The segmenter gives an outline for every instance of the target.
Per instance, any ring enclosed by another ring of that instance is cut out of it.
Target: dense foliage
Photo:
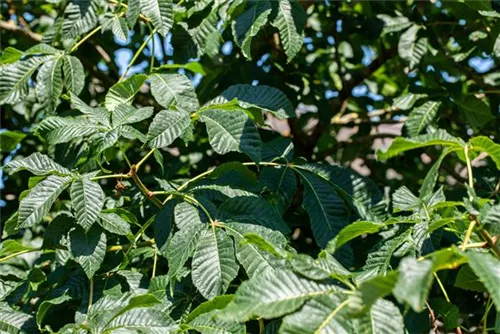
[[[184,0],[50,0],[45,1],[2,1],[0,76],[2,182],[0,268],[0,333],[429,333],[500,332],[500,83],[500,7],[497,1],[358,1]]]

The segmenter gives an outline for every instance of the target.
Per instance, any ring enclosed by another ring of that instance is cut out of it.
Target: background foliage
[[[177,332],[224,333],[349,333],[500,332],[500,203],[500,123],[499,110],[500,6],[497,1],[222,1],[216,0],[52,1],[2,1],[1,8],[0,100],[2,105],[1,159],[2,165],[0,276],[0,331],[10,333],[154,333]]]

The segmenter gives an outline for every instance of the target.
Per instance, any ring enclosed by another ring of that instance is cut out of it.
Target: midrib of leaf
[[[219,250],[219,246],[217,240],[216,229],[214,225],[212,223],[211,226],[212,233],[215,243],[217,258],[217,264],[219,269],[218,274],[218,279],[221,283],[221,289],[222,287],[222,268],[221,263]]]
[[[248,243],[247,246],[250,246],[253,252],[254,253],[255,253],[274,270],[274,269],[271,265],[264,257],[261,253],[257,251],[255,247],[250,243]],[[226,228],[232,231],[233,233],[238,235],[243,240],[245,240],[244,236],[236,230],[226,225],[224,225],[224,228]]]
[[[223,132],[228,134],[232,141],[239,147],[240,145],[234,136],[221,125],[220,124],[220,123],[209,117],[206,118],[208,119],[219,128],[223,130]]]
[[[284,15],[285,11],[282,6],[282,4],[285,2],[282,0],[279,1],[279,5],[280,11],[282,13],[284,20],[286,23],[286,31],[288,43],[290,43],[292,42],[291,37],[291,25],[292,25],[289,21],[289,16],[288,19],[286,15]],[[284,36],[283,39],[285,39]],[[285,0],[287,1],[289,0]],[[293,21],[293,18],[292,19]]]
[[[329,222],[329,220],[327,216],[324,208],[323,205],[319,199],[319,197],[316,191],[307,178],[300,172],[296,169],[294,168],[295,171],[300,175],[301,175],[303,180],[308,183],[308,184],[310,188],[313,192],[315,196],[318,200],[318,202],[321,208],[321,211],[326,221]],[[330,232],[333,232],[331,228],[330,224],[326,224]],[[297,167],[296,165],[295,167]]]
[[[322,174],[312,172],[312,171],[305,169],[308,173],[309,172],[315,176],[319,177],[321,179],[332,186],[340,197],[343,197],[338,193],[340,193],[348,197],[351,201],[356,203],[363,208],[364,204],[357,199],[358,198],[352,196],[330,180],[321,175]],[[300,170],[301,166],[299,165],[293,165],[292,167],[296,172],[300,174],[297,169],[298,167]],[[352,208],[357,212],[356,207]],[[342,199],[344,203],[346,202]]]
[[[420,119],[420,121],[418,125],[418,132],[422,131],[422,128],[429,114],[439,102],[433,102],[430,107],[431,108],[428,108],[424,114]]]
[[[349,299],[347,299],[343,302],[332,311],[325,319],[314,333],[315,334],[321,334],[323,330],[333,318],[337,313],[341,311],[343,307],[344,307],[349,303]]]
[[[162,76],[158,75],[156,76],[162,80],[160,81],[163,81],[166,87],[172,95],[173,96],[177,106],[179,104],[179,102],[176,95],[171,89],[167,83],[163,78]]]

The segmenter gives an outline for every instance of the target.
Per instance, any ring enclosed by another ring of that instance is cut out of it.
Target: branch
[[[0,28],[4,30],[9,31],[21,33],[24,35],[37,42],[40,42],[42,39],[42,35],[22,28],[18,26],[15,22],[11,21],[6,21],[0,20]]]

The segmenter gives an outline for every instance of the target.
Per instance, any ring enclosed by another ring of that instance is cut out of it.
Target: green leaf
[[[301,49],[303,44],[303,38],[302,33],[306,19],[306,15],[301,5],[297,3],[293,3],[289,0],[286,0],[277,2],[277,12],[275,20],[271,24],[278,29],[283,47],[287,56],[287,61],[290,62],[298,53]]]
[[[428,171],[426,175],[419,191],[420,197],[422,199],[432,194],[438,177],[440,167],[445,157],[453,151],[452,149],[445,149],[439,157]]]
[[[427,298],[429,294],[433,279],[432,265],[432,261],[427,260],[419,261],[413,258],[407,257],[402,260],[399,266],[399,275],[397,283],[393,291],[394,295],[399,302],[405,302],[411,306],[415,312],[420,312],[424,309]]]
[[[3,152],[10,152],[14,150],[22,141],[22,140],[28,135],[19,131],[2,131],[4,132],[0,132],[0,151]]]
[[[222,231],[213,227],[204,231],[200,237],[193,256],[192,265],[192,279],[193,283],[201,294],[207,299],[211,299],[218,295],[225,293],[230,283],[237,275],[239,267],[235,260],[233,241]]]
[[[152,107],[146,107],[137,109],[131,106],[123,104],[119,104],[112,113],[112,124],[115,128],[122,125],[136,123],[146,119],[152,116],[154,111]]]
[[[185,75],[179,74],[150,74],[151,86],[151,93],[159,104],[166,108],[170,108],[172,106],[185,110],[189,112],[197,110],[199,108],[199,104],[193,84]]]
[[[355,294],[351,295],[349,301],[349,306],[353,313],[358,315],[370,310],[371,307],[380,299],[390,295],[396,283],[398,276],[398,272],[392,271],[383,275],[377,275],[362,282],[359,286]]]
[[[271,6],[268,0],[263,0],[261,1],[253,2],[249,3],[249,8],[247,9],[232,22],[232,27],[234,39],[238,46],[240,46],[242,53],[247,59],[251,60],[251,39],[257,35],[259,31],[267,22],[268,17],[271,11]]]
[[[30,190],[29,194],[20,201],[18,223],[18,227],[30,227],[38,223],[49,211],[55,201],[62,192],[69,184],[72,180],[72,177],[66,176],[50,175],[45,179],[38,183],[35,187]]]
[[[98,22],[99,0],[91,0],[83,2],[78,1],[69,3],[66,7],[64,13],[64,18],[62,28],[63,37],[66,38],[71,39],[88,32],[96,26]]]
[[[134,97],[139,91],[142,86],[148,77],[142,74],[136,74],[121,82],[117,83],[111,87],[106,95],[104,104],[108,110],[113,111],[118,105],[123,104],[131,105]]]
[[[102,24],[102,28],[103,32],[107,30],[111,30],[114,36],[122,42],[126,42],[128,38],[129,32],[128,25],[127,27],[127,22],[124,18],[117,15],[114,15],[110,17],[106,17]]]
[[[384,22],[384,26],[382,31],[382,35],[388,34],[400,31],[405,29],[412,25],[412,24],[407,17],[401,16],[392,17],[388,15],[384,14],[380,14],[376,17]]]
[[[488,209],[485,213],[482,212],[480,219],[482,226],[489,231],[491,235],[496,235],[500,234],[500,204],[497,204]]]
[[[3,304],[0,304],[0,332],[5,333],[10,333],[14,334],[21,333],[33,333],[37,332],[36,325],[34,318],[30,315],[13,309]]]
[[[328,295],[339,292],[340,288],[334,285],[318,283],[298,276],[292,272],[287,270],[278,270],[274,271],[268,271],[262,275],[255,276],[249,280],[242,283],[236,292],[235,298],[228,306],[221,317],[225,319],[237,321],[246,321],[253,318],[262,317],[266,319],[279,317],[292,312],[298,309],[307,301],[313,298],[323,295]]]
[[[416,136],[424,130],[427,125],[431,124],[434,119],[441,104],[440,102],[428,101],[422,105],[413,109],[410,113],[405,123],[405,126],[408,131],[409,136]]]
[[[411,192],[406,186],[403,186],[397,189],[393,195],[393,200],[394,212],[405,211],[418,211],[422,205],[422,201]]]
[[[93,108],[89,106],[75,95],[73,92],[69,92],[71,102],[74,108],[78,110],[89,117],[90,121],[99,123],[107,127],[111,127],[110,120],[112,112],[103,107],[99,107]]]
[[[322,248],[326,247],[328,241],[337,235],[337,233],[349,223],[347,213],[343,199],[338,195],[333,186],[326,182],[317,175],[307,171],[295,169],[301,178],[304,189],[303,207],[308,213],[312,230],[317,244]]]
[[[221,204],[217,212],[217,220],[224,222],[247,223],[260,225],[271,229],[280,231],[285,234],[289,233],[290,230],[282,218],[272,207],[267,201],[259,197],[253,196],[246,196],[244,197],[236,197],[230,198]]]
[[[13,47],[9,46],[3,50],[1,55],[0,58],[0,65],[11,64],[16,62],[21,59],[24,54],[23,51],[21,51]]]
[[[332,254],[341,247],[348,242],[362,235],[375,233],[379,231],[387,225],[385,224],[375,222],[365,221],[357,221],[350,224],[345,227],[339,232],[335,238],[328,242],[326,249],[326,251]]]
[[[201,235],[204,235],[206,228],[204,224],[199,224],[197,225],[189,226],[175,233],[168,244],[166,255],[168,261],[169,269],[168,276],[171,278],[175,278],[178,273],[179,273],[186,262],[193,254],[196,248]]]
[[[442,298],[432,299],[430,302],[432,309],[440,315],[443,319],[444,326],[447,331],[450,331],[459,326],[459,308],[455,305],[448,302]]]
[[[36,79],[36,87],[37,97],[41,104],[46,107],[50,114],[55,110],[59,100],[59,96],[61,95],[63,89],[62,68],[63,61],[62,58],[55,58],[44,63],[39,70]]]
[[[140,0],[141,8],[142,13],[152,21],[153,25],[162,36],[165,37],[173,26],[174,19],[174,15],[173,4],[172,0]]]
[[[425,94],[420,94],[409,93],[401,95],[393,100],[392,108],[396,108],[402,110],[408,110],[412,108],[416,102],[423,98],[425,98],[428,96]]]
[[[352,322],[347,306],[347,301],[344,296],[321,296],[305,303],[299,311],[284,317],[279,332],[285,334],[320,333],[335,333],[346,334],[353,333]]]
[[[202,303],[198,306],[187,316],[186,320],[187,324],[200,315],[207,313],[211,311],[223,309],[234,299],[234,295],[229,294],[227,295],[223,295],[214,297],[213,299]]]
[[[470,125],[476,128],[481,128],[496,117],[491,113],[490,108],[484,101],[472,95],[461,95],[460,98],[454,101],[458,106],[459,109],[465,116]]]
[[[219,96],[206,104],[204,108],[210,108],[210,105],[219,104],[231,103],[234,101],[241,107],[247,109],[255,108],[263,112],[269,112],[278,118],[283,119],[291,117],[295,117],[295,110],[287,96],[281,91],[275,88],[264,85],[255,86],[248,84],[239,84],[237,85],[233,85],[228,88]]]
[[[152,308],[135,308],[117,317],[110,322],[102,333],[107,334],[114,332],[121,332],[125,331],[130,332],[138,332],[147,334],[168,333],[172,333],[176,331],[178,326],[171,317],[159,310]]]
[[[483,136],[479,136],[471,139],[469,143],[471,144],[470,150],[475,151],[479,151],[487,153],[491,159],[495,162],[498,170],[500,170],[500,144],[493,142],[490,138]]]
[[[129,1],[128,4],[127,10],[126,17],[127,22],[130,28],[132,28],[135,26],[136,22],[140,15],[141,7],[141,1]]]
[[[0,104],[13,104],[21,102],[28,94],[28,81],[39,66],[41,64],[50,59],[52,57],[46,56],[42,56],[38,57],[29,57],[28,59],[19,61],[9,65],[0,67]]]
[[[206,124],[210,144],[215,151],[219,154],[225,154],[229,152],[239,152],[244,153],[257,163],[260,161],[261,153],[261,142],[259,134],[255,126],[246,113],[242,111],[208,110],[200,114],[200,120]]]
[[[53,116],[55,117],[50,117],[42,121],[38,126],[36,132],[51,144],[65,143],[75,139],[83,137],[96,133],[99,129],[95,124],[95,123],[84,117],[64,117]]]
[[[268,242],[283,248],[286,244],[286,238],[280,233],[261,226],[247,224],[231,223],[229,224],[224,224],[227,234],[234,238],[236,250],[236,256],[239,262],[244,267],[245,271],[250,278],[262,274],[268,270],[272,270],[284,266],[280,259],[275,257],[260,249],[257,245],[247,242],[245,236],[250,233],[253,233],[263,237]]]
[[[483,283],[479,279],[477,275],[474,272],[469,265],[466,265],[461,267],[458,273],[455,281],[454,286],[465,290],[480,292],[482,293],[487,291]]]
[[[154,118],[149,127],[147,137],[147,141],[150,147],[154,147],[159,148],[168,146],[173,143],[174,140],[180,136],[190,123],[190,119],[188,113],[182,110],[175,111],[173,110],[161,110]]]
[[[370,311],[364,314],[357,322],[357,329],[359,334],[404,334],[405,332],[403,318],[398,308],[391,302],[386,300],[380,299],[371,307]]]
[[[372,220],[377,221],[385,218],[385,205],[383,195],[373,181],[356,173],[351,169],[335,165],[307,163],[293,167],[296,172],[299,169],[310,172],[323,181],[331,185],[338,194],[345,202],[348,206],[354,210],[361,219]]]
[[[500,33],[495,40],[495,42],[493,48],[493,54],[496,56],[494,57],[500,58]]]
[[[259,182],[262,186],[263,190],[268,191],[272,193],[272,197],[269,202],[282,214],[283,214],[290,204],[297,189],[297,183],[295,174],[292,169],[287,166],[278,168],[268,167],[263,168],[259,176]]]
[[[69,170],[63,167],[55,162],[47,156],[40,153],[36,152],[25,158],[17,159],[11,161],[4,166],[3,169],[6,173],[11,174],[24,170],[27,170],[32,173],[36,175],[45,175],[56,174],[64,176],[72,174]]]
[[[181,202],[176,205],[174,209],[174,221],[178,228],[182,230],[194,226],[200,226],[202,223],[198,209],[194,206],[186,202]]]
[[[36,249],[36,248],[25,246],[15,240],[6,240],[4,241],[3,241],[0,247],[0,257],[4,257],[18,253],[21,253]]]
[[[70,55],[63,57],[63,68],[64,84],[68,91],[74,94],[79,95],[82,91],[84,87],[85,83],[85,76],[83,66],[78,58]]]
[[[197,27],[189,30],[189,33],[192,37],[192,39],[197,48],[197,54],[200,58],[204,54],[206,54],[212,58],[216,56],[219,53],[220,45],[222,38],[221,34],[217,28],[218,22],[220,21],[216,5],[215,5],[209,15],[205,17]]]
[[[99,227],[93,226],[86,234],[83,229],[78,227],[71,231],[69,241],[71,254],[76,262],[80,264],[88,278],[92,278],[97,270],[99,269],[104,259],[106,252],[106,235]]]
[[[246,329],[244,324],[240,323],[227,321],[223,319],[218,318],[219,310],[212,310],[214,311],[207,312],[200,315],[188,323],[190,328],[202,334],[243,334],[247,333]]]
[[[431,134],[425,134],[410,138],[405,138],[399,137],[394,140],[389,148],[384,152],[377,150],[377,158],[381,160],[386,160],[396,156],[409,150],[425,147],[439,145],[453,149],[461,149],[466,144],[459,138],[454,137],[445,131],[440,129]]]
[[[44,319],[47,313],[53,305],[59,305],[63,303],[72,299],[71,295],[65,294],[62,295],[51,299],[45,300],[40,304],[36,312],[36,320],[39,326],[41,326]]]
[[[411,69],[415,68],[420,62],[420,61],[427,51],[428,42],[426,38],[422,38],[418,39],[418,34],[421,28],[421,26],[414,24],[407,30],[401,35],[398,46],[398,50],[400,57],[409,62]]]
[[[76,213],[76,222],[87,232],[98,218],[99,214],[103,207],[104,203],[105,195],[101,187],[98,183],[85,178],[82,178],[74,181],[71,186],[70,195],[71,195],[72,205]]]
[[[321,252],[316,259],[313,258],[305,254],[298,254],[293,256],[290,262],[294,271],[308,278],[315,280],[324,280],[330,278],[342,278],[351,276],[351,273],[346,269],[331,255],[325,252]]]
[[[483,283],[489,293],[492,300],[496,307],[497,312],[500,312],[500,289],[498,288],[500,285],[500,261],[489,254],[476,252],[470,251],[472,252],[466,252],[466,255],[469,261],[468,263],[481,282]]]

